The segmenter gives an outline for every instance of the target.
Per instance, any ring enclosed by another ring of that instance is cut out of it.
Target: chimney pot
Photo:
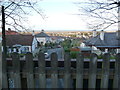
[[[8,31],[11,31],[11,28],[8,28]]]
[[[44,32],[43,28],[41,31],[42,32]]]
[[[104,40],[104,30],[101,30],[100,35],[100,39],[103,40]]]
[[[36,35],[35,34],[34,31],[33,29],[32,36]]]
[[[93,37],[97,36],[97,34],[96,30],[93,30]]]

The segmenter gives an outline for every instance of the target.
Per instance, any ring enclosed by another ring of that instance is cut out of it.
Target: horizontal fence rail
[[[19,54],[17,53],[13,53],[12,55],[12,59],[10,60],[3,60],[3,78],[2,87],[5,88],[94,88],[92,89],[99,88],[109,88],[118,89],[120,90],[120,53],[118,53],[115,57],[115,59],[111,61],[110,55],[111,54],[107,53],[102,56],[102,60],[99,60],[97,55],[93,53],[91,53],[89,60],[86,61],[84,55],[81,53],[78,54],[75,60],[72,61],[71,57],[69,52],[66,52],[64,56],[64,60],[60,61],[59,62],[58,57],[56,53],[52,53],[51,56],[50,60],[46,60],[45,57],[44,53],[40,52],[36,60],[35,61],[31,53],[27,53],[24,60],[21,60]]]

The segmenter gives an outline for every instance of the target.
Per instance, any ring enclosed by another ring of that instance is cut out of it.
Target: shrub
[[[80,52],[76,51],[71,51],[70,54],[71,58],[75,59],[76,58],[78,53]]]

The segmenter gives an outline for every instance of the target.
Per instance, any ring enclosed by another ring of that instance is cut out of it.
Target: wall
[[[32,44],[32,52],[34,52],[34,51],[37,46],[37,41],[35,37],[34,38]]]

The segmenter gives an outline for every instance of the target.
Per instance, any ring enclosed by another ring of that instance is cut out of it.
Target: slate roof
[[[17,35],[6,35],[6,45],[8,46],[12,46],[18,44],[25,46],[31,46],[32,45],[33,37],[32,35],[24,35],[21,34]]]
[[[100,39],[100,35],[98,35],[95,37],[90,38],[90,39],[85,41],[85,44],[89,46],[103,47],[120,47],[118,44],[118,40],[117,37],[116,32],[109,33],[105,32],[104,36],[104,40],[102,40]]]
[[[35,37],[51,37],[46,34],[47,33],[42,32],[37,34],[36,33]]]

